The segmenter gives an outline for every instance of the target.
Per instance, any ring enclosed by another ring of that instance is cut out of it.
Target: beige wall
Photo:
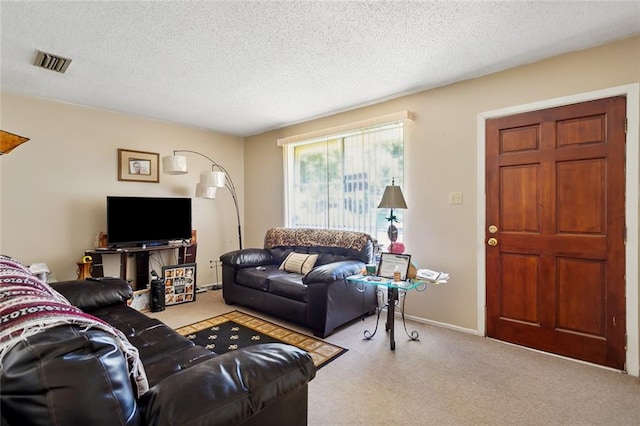
[[[0,128],[32,138],[7,156],[0,157],[0,249],[26,263],[47,262],[58,280],[75,277],[75,263],[86,249],[94,246],[94,235],[105,228],[104,200],[106,195],[135,195],[190,196],[198,178],[198,171],[210,167],[205,160],[189,155],[191,174],[184,176],[161,175],[160,184],[120,182],[116,180],[117,148],[159,152],[161,157],[178,148],[197,150],[217,160],[229,170],[239,191],[244,218],[244,247],[261,247],[266,228],[284,225],[284,213],[282,149],[275,145],[278,138],[323,129],[406,109],[413,111],[416,117],[409,127],[406,149],[405,195],[409,208],[405,214],[405,229],[410,230],[403,239],[418,266],[448,271],[452,278],[447,285],[429,288],[423,293],[412,292],[406,302],[409,315],[472,330],[477,329],[477,251],[482,248],[477,241],[477,155],[477,115],[482,112],[622,85],[640,81],[640,36],[624,40],[475,79],[246,138],[243,150],[242,139],[217,133],[70,105],[2,94]],[[216,278],[208,264],[222,253],[237,247],[234,209],[228,192],[220,191],[217,201],[194,199],[194,226],[198,231],[198,283],[212,283]],[[463,205],[448,205],[448,192],[463,191]],[[638,276],[627,279],[637,286]]]
[[[0,157],[1,210],[0,245],[3,253],[13,256],[24,263],[45,262],[53,272],[52,277],[59,280],[76,278],[76,263],[87,249],[93,248],[96,234],[106,232],[105,201],[107,195],[164,196],[192,196],[201,170],[211,170],[209,161],[187,153],[190,174],[177,176],[160,174],[160,183],[121,182],[117,180],[117,149],[122,148],[159,153],[161,157],[171,154],[173,149],[189,149],[201,152],[219,162],[229,171],[242,199],[244,182],[242,138],[182,126],[83,107],[2,93],[1,129],[31,138],[8,155]],[[220,253],[237,248],[237,229],[235,211],[229,191],[220,190],[215,201],[193,198],[193,226],[198,232],[198,284],[209,284],[215,281],[214,270],[209,268],[209,260],[218,260]],[[117,259],[109,259],[111,266],[109,272],[117,275]],[[165,252],[165,261],[171,264],[176,258]],[[151,216],[162,212],[149,212]]]
[[[466,329],[477,330],[477,245],[477,156],[485,154],[477,149],[477,117],[479,113],[564,96],[632,83],[640,81],[640,36],[628,39],[448,86],[246,138],[245,145],[247,246],[260,246],[267,227],[284,225],[284,213],[282,148],[276,146],[276,139],[327,128],[407,109],[413,111],[416,117],[411,124],[406,147],[406,171],[404,192],[409,207],[405,214],[405,242],[417,265],[449,272],[452,278],[447,285],[430,287],[423,293],[412,292],[407,299],[406,311],[410,315]],[[463,191],[463,205],[448,205],[448,192]],[[635,276],[630,282],[638,283]]]

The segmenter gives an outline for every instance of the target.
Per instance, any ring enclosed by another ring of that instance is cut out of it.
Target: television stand
[[[127,281],[128,265],[128,258],[134,258],[135,266],[135,279],[132,284],[134,290],[144,290],[149,282],[149,258],[151,252],[167,250],[178,250],[178,264],[192,263],[196,262],[197,243],[186,243],[184,244],[170,244],[141,247],[127,247],[86,250],[84,255],[92,257],[93,267],[92,272],[92,276],[97,277],[104,277],[104,272],[103,255],[119,255],[120,265],[119,278]]]

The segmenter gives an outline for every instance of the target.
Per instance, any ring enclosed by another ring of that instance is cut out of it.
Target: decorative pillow
[[[279,269],[300,274],[305,275],[313,268],[317,260],[318,256],[317,254],[309,254],[297,253],[293,252],[288,255],[280,266]]]

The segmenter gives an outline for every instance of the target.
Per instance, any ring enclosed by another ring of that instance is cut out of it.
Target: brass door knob
[[[498,244],[498,240],[495,238],[490,238],[487,242],[488,245],[493,247],[497,245]]]
[[[490,227],[489,225],[488,231],[493,234],[495,234],[498,230],[497,226],[493,225],[491,225]]]

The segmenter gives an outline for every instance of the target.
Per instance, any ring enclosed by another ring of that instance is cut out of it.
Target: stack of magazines
[[[429,269],[418,269],[416,275],[416,279],[436,284],[442,284],[446,283],[449,277],[448,273],[434,271]]]

